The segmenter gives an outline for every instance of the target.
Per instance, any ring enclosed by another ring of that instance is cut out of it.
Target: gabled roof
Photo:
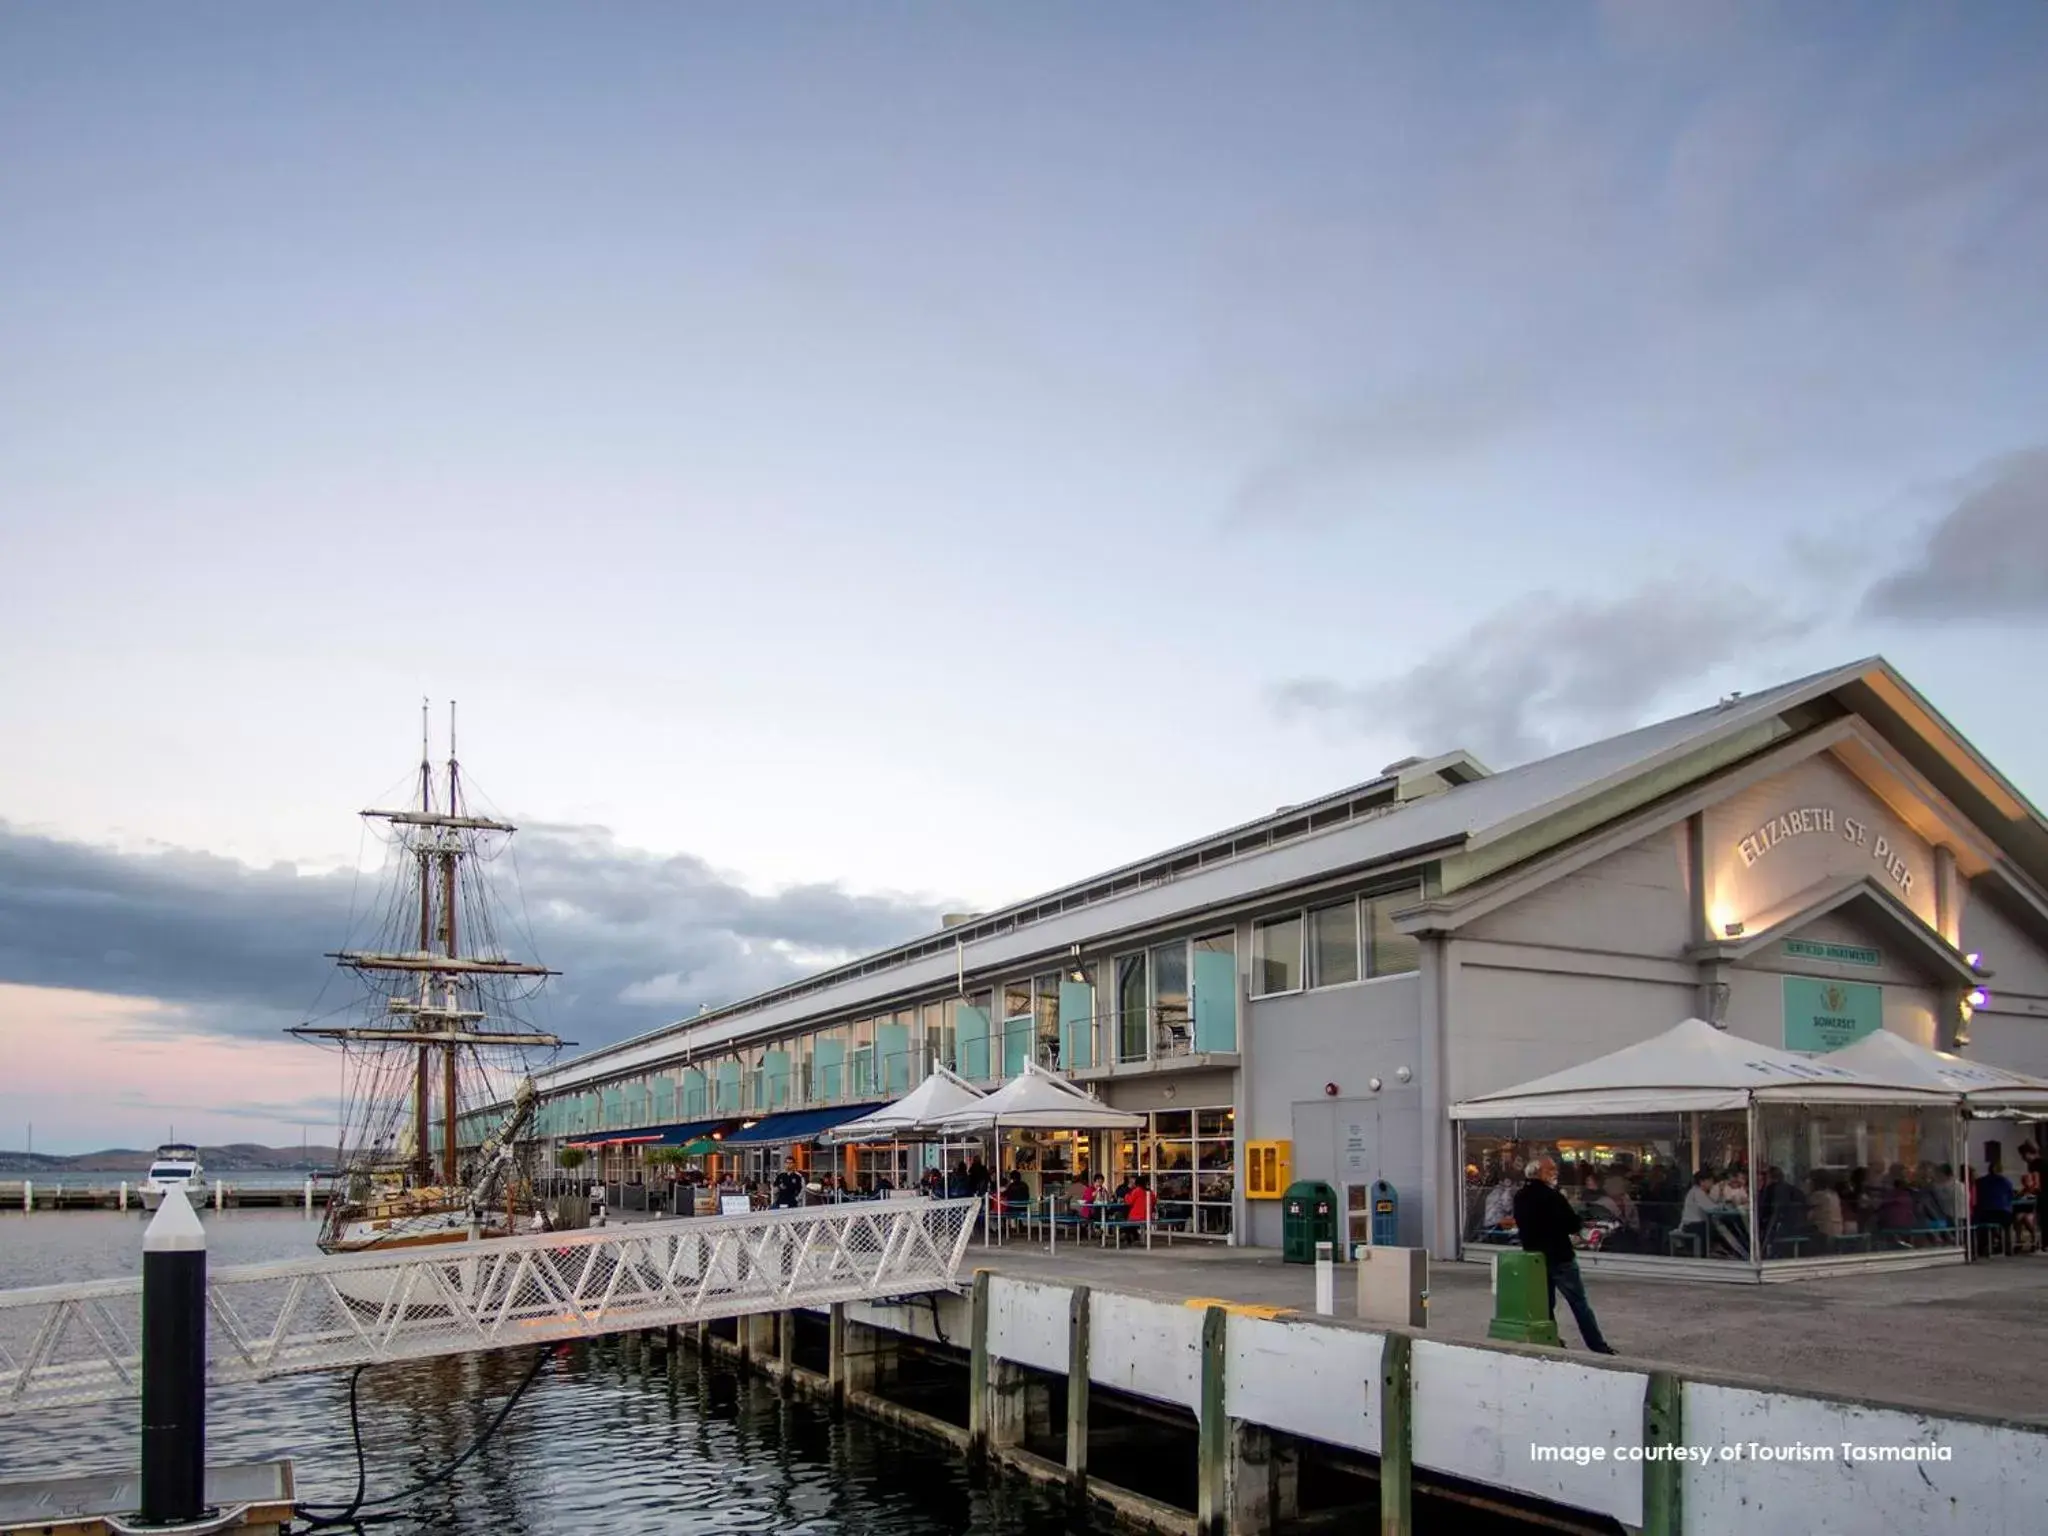
[[[1938,973],[1965,986],[1973,986],[1993,973],[1971,966],[1965,956],[1947,942],[1891,890],[1870,877],[1862,875],[1826,881],[1787,900],[1779,909],[1752,920],[1739,938],[1710,941],[1689,952],[1687,959],[1738,961],[1768,949],[1816,919],[1854,905]]]

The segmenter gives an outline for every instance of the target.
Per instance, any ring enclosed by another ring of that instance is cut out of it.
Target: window
[[[1001,1046],[998,1058],[1003,1078],[1019,1076],[1031,1054],[1034,1023],[1032,1012],[1032,988],[1029,979],[1007,983],[1002,989],[1003,1013],[1001,1024]]]
[[[1155,1053],[1186,1050],[1189,1042],[1190,1011],[1188,949],[1185,940],[1153,948],[1151,953],[1152,989],[1157,1035]]]
[[[1417,971],[1419,967],[1420,943],[1415,937],[1399,932],[1389,919],[1392,912],[1411,905],[1420,899],[1420,890],[1411,889],[1375,897],[1367,904],[1370,956],[1369,974],[1376,977]]]
[[[1034,1009],[1036,1021],[1035,1059],[1042,1065],[1057,1069],[1060,1065],[1060,987],[1063,978],[1060,973],[1049,973],[1036,977],[1034,985]]]
[[[1359,980],[1360,974],[1359,935],[1357,902],[1348,900],[1312,911],[1309,916],[1312,973],[1311,986],[1324,987]]]
[[[870,1018],[854,1022],[851,1046],[848,1057],[848,1096],[856,1100],[863,1099],[874,1093],[876,1086],[875,1059],[876,1019]]]
[[[1118,1061],[1127,1062],[1145,1060],[1150,1001],[1145,954],[1119,956],[1116,960],[1118,1019]]]
[[[944,1003],[928,1003],[923,1006],[924,1044],[928,1058],[949,1069],[955,1069],[955,1033],[949,1007]]]
[[[1303,927],[1301,917],[1296,914],[1258,924],[1254,930],[1254,961],[1253,970],[1254,992],[1263,995],[1297,990],[1302,984],[1302,949]]]

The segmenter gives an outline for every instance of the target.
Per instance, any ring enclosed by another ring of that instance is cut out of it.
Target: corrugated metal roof
[[[1324,876],[1497,840],[1720,743],[1769,727],[1779,716],[1876,674],[1906,686],[1882,659],[1874,656],[1491,774],[1461,751],[1430,760],[1424,767],[1444,765],[1451,788],[1407,801],[1392,799],[1398,780],[1417,771],[1415,766],[1279,812],[1065,890],[1082,893],[1129,876],[1130,888],[1064,909],[1057,891],[979,918],[967,930],[915,941],[578,1058],[542,1077],[549,1089],[644,1069],[683,1050],[706,1051],[818,1016],[941,985],[954,974],[957,943],[974,971],[1062,952],[1067,946],[1284,889]],[[1332,807],[1363,805],[1365,811],[1317,828],[1314,815]],[[1247,850],[1204,860],[1202,851],[1246,845]],[[1279,840],[1259,840],[1300,822],[1301,833]],[[1169,871],[1144,881],[1138,872]]]

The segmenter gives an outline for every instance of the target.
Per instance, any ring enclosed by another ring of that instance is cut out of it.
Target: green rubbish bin
[[[1338,1241],[1338,1196],[1331,1185],[1317,1181],[1298,1181],[1288,1187],[1283,1197],[1283,1261],[1289,1263],[1315,1263],[1317,1242],[1330,1242],[1333,1258],[1342,1259]]]

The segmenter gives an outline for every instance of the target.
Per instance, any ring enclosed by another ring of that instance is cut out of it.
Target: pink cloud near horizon
[[[181,1009],[155,999],[0,983],[0,1150],[21,1151],[32,1123],[36,1151],[70,1155],[110,1147],[156,1145],[171,1134],[203,1144],[333,1142],[341,1076],[339,1056],[292,1040],[225,1037],[180,1027]]]

